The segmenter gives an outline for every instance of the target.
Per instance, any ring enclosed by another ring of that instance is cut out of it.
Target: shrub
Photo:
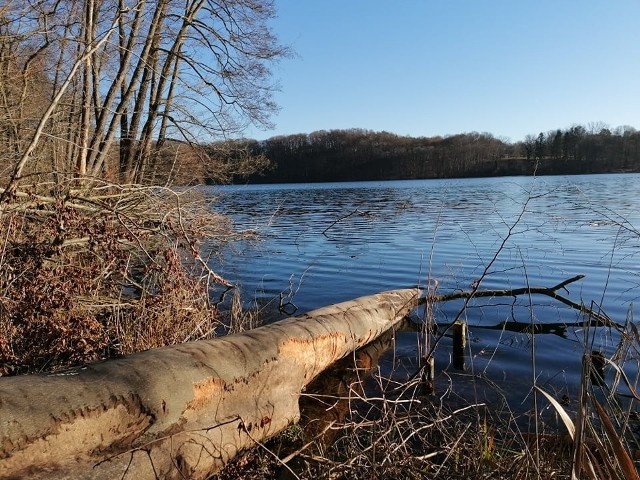
[[[3,205],[0,217],[0,370],[2,375],[55,369],[213,335],[220,320],[217,310],[209,301],[209,287],[214,283],[229,284],[211,271],[202,256],[201,241],[206,238],[208,249],[215,249],[229,236],[230,226],[224,218],[215,214],[196,191],[177,192],[167,189],[103,184],[99,186],[74,190],[69,186],[43,196],[41,184],[20,192]]]

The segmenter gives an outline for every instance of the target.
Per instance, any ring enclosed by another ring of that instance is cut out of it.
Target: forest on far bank
[[[591,124],[587,126],[578,125],[527,136],[523,141],[512,143],[487,133],[472,132],[442,137],[412,137],[360,129],[334,130],[274,137],[261,141],[244,139],[210,144],[207,149],[213,160],[217,150],[234,150],[249,156],[264,158],[267,166],[259,171],[247,174],[238,173],[232,176],[233,183],[278,183],[443,178],[517,175],[539,175],[640,172],[640,132],[628,125],[611,129],[603,124]]]

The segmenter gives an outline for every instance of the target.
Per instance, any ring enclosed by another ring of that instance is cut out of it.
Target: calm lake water
[[[238,228],[258,231],[258,239],[236,242],[212,266],[225,277],[239,283],[245,301],[257,301],[267,319],[284,318],[278,307],[283,304],[285,312],[297,313],[379,291],[426,284],[429,278],[437,280],[439,294],[468,289],[488,270],[479,287],[483,289],[502,289],[526,286],[553,286],[580,273],[587,276],[561,292],[573,301],[601,307],[614,320],[623,323],[640,293],[640,188],[640,174],[555,177],[511,177],[476,179],[236,186],[211,188],[219,211],[231,217]],[[463,315],[470,325],[470,352],[463,372],[451,365],[451,340],[447,335],[438,346],[436,358],[439,382],[451,382],[452,374],[496,380],[512,402],[524,401],[530,392],[533,351],[538,384],[557,394],[575,395],[581,358],[586,348],[612,354],[620,338],[610,328],[597,329],[585,348],[584,328],[570,325],[582,320],[577,312],[549,298],[536,296],[527,299],[497,298],[474,302]],[[394,353],[381,365],[382,371],[414,371],[416,363],[417,333],[405,332],[398,335]],[[460,312],[461,302],[438,304],[435,319],[445,326]],[[534,338],[523,328],[533,323],[541,328]]]

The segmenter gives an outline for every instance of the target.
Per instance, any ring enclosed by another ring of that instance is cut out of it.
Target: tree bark
[[[420,301],[418,288],[385,292],[326,307],[241,334],[148,351],[127,357],[54,374],[4,378],[0,383],[0,478],[206,478],[217,471],[239,451],[276,434],[299,418],[299,397],[303,388],[332,363],[374,340],[397,324]]]

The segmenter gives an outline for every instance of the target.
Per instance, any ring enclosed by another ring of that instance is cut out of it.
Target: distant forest
[[[629,126],[618,127],[612,130],[601,124],[592,124],[586,127],[580,125],[527,136],[522,142],[510,143],[487,133],[465,133],[443,137],[408,137],[386,132],[377,132],[360,129],[334,130],[274,137],[264,141],[248,140],[234,141],[233,150],[264,159],[268,166],[257,173],[233,175],[233,183],[278,183],[443,178],[518,175],[541,175],[625,172],[640,172],[640,132]],[[215,158],[215,151],[224,146],[225,152],[232,146],[228,143],[209,145],[209,156]]]

